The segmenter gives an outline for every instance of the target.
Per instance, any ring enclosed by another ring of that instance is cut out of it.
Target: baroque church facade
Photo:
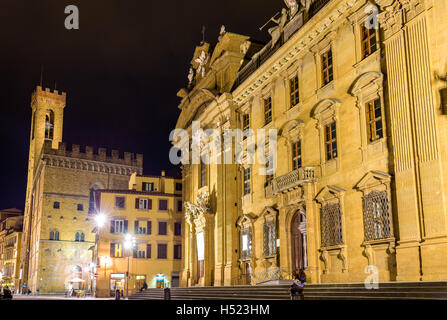
[[[269,31],[273,39],[265,45],[245,36],[222,30],[216,46],[203,42],[196,47],[191,64],[188,87],[179,91],[181,113],[176,126],[192,135],[192,121],[199,121],[202,129],[215,129],[223,134],[225,129],[277,129],[277,170],[269,175],[258,174],[265,164],[182,163],[186,226],[181,278],[181,286],[255,284],[271,280],[288,279],[299,269],[304,269],[310,283],[362,282],[372,274],[380,281],[415,281],[446,280],[447,242],[447,141],[443,138],[447,132],[446,83],[442,79],[447,72],[447,23],[443,16],[447,10],[445,0],[318,0],[314,1],[286,1],[287,8]],[[201,141],[205,147],[213,141]],[[247,149],[247,138],[241,143]]]
[[[90,290],[95,270],[92,264],[95,241],[95,190],[104,189],[127,189],[130,176],[134,172],[142,175],[143,155],[125,152],[122,156],[119,151],[113,149],[109,155],[105,148],[99,148],[95,153],[93,147],[87,146],[83,147],[73,144],[69,149],[62,139],[63,115],[66,104],[66,93],[43,88],[38,86],[32,94],[31,105],[32,113],[28,173],[20,265],[19,286],[22,290],[24,285],[34,293],[64,293],[70,288],[82,287]]]

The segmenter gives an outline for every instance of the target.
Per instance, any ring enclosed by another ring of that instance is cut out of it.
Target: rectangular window
[[[292,143],[292,169],[295,170],[302,167],[301,148],[301,140],[297,140],[299,141]]]
[[[183,204],[182,200],[178,200],[177,203],[177,212],[180,213],[183,211]]]
[[[159,199],[159,211],[167,211],[168,209],[168,200],[166,199]]]
[[[149,259],[151,258],[151,244],[147,244],[146,251],[146,258]]]
[[[152,209],[152,200],[147,198],[136,198],[135,205],[136,209],[147,210]]]
[[[206,185],[206,165],[205,163],[201,163],[200,166],[200,186],[202,187]]]
[[[175,190],[178,191],[182,191],[182,183],[175,183]]]
[[[110,256],[113,258],[121,258],[123,253],[122,252],[122,244],[120,243],[111,243],[110,246]]]
[[[57,202],[57,201],[53,203],[53,208],[55,209],[59,209],[60,207],[60,202]]]
[[[154,191],[154,183],[150,183],[144,182],[142,184],[142,190],[146,192],[150,192]]]
[[[159,259],[167,259],[167,244],[158,244],[157,257]]]
[[[252,257],[252,239],[251,228],[244,228],[242,229],[241,230],[241,259],[248,259]]]
[[[342,223],[340,206],[337,202],[336,204],[328,204],[324,205],[321,209],[321,246],[326,247],[343,244],[342,231]]]
[[[167,235],[167,222],[161,222],[161,220],[158,224],[158,232],[159,230],[158,234],[161,235]]]
[[[289,83],[290,85],[290,96],[291,108],[299,103],[299,87],[298,76],[293,77],[295,78],[290,79]]]
[[[361,31],[361,39],[362,59],[363,59],[367,57],[373,53],[377,50],[377,46],[376,29],[374,28],[367,28],[363,22],[360,27]]]
[[[244,132],[249,129],[250,129],[250,120],[249,113],[245,113],[244,115],[243,113],[243,132]]]
[[[337,123],[333,122],[325,126],[325,136],[326,160],[331,160],[337,158],[337,151],[336,130],[336,124]]]
[[[375,100],[367,102],[365,107],[366,115],[366,120],[367,132],[368,142],[373,142],[382,138],[383,138],[382,114],[381,108],[380,99],[375,99]]]
[[[83,204],[77,204],[77,210],[79,211],[83,211]]]
[[[174,235],[177,236],[181,236],[181,227],[182,227],[180,222],[176,222],[174,225]]]
[[[112,220],[111,223],[111,228],[110,232],[113,233],[127,233],[128,227],[128,221],[126,220]]]
[[[272,99],[273,98],[269,97],[265,99],[264,100],[264,107],[265,125],[266,125],[272,121]]]
[[[143,259],[146,258],[146,251],[142,250],[138,250],[137,254],[137,258]]]
[[[139,220],[135,221],[135,234],[143,234],[143,235],[147,234],[147,222],[145,221],[137,221]]]
[[[181,259],[182,253],[181,255],[181,251],[182,249],[181,244],[175,244],[174,247],[174,259]]]
[[[276,227],[274,221],[270,221],[263,224],[263,236],[264,244],[263,242],[264,250],[264,256],[270,256],[276,254]]]
[[[125,197],[122,197],[118,196],[120,197],[115,197],[115,207],[119,209],[124,209],[125,207]]]
[[[333,64],[332,51],[331,49],[321,55],[322,71],[322,80],[323,86],[324,86],[329,83],[333,80]]]
[[[152,234],[152,223],[151,221],[147,221],[147,233],[148,235]]]
[[[367,241],[391,238],[391,227],[389,213],[389,209],[387,191],[373,191],[364,197],[364,212],[365,240]]]
[[[251,186],[250,182],[251,176],[251,169],[249,168],[244,168],[244,195],[250,194],[251,190]]]

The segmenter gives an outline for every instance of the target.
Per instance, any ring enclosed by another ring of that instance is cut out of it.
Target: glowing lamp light
[[[127,234],[126,233],[124,242],[124,246],[126,249],[130,249],[135,243],[135,238],[134,238],[129,234]]]
[[[106,220],[106,216],[102,213],[100,213],[96,215],[95,220],[96,223],[99,228],[100,228],[105,225]]]

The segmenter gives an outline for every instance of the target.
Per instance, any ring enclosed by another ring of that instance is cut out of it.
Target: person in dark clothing
[[[3,290],[3,299],[12,299],[12,295],[10,290],[9,289],[7,285]]]
[[[120,300],[121,294],[119,289],[116,289],[115,292],[115,300]]]
[[[148,287],[146,282],[144,282],[144,283],[140,290],[141,292],[145,290],[147,290]]]
[[[299,297],[300,300],[304,300],[303,289],[306,284],[306,276],[303,269],[300,269],[294,276],[293,282],[290,289],[291,296],[291,300],[295,300]]]

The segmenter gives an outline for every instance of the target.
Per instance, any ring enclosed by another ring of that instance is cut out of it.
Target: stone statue
[[[284,0],[285,3],[289,10],[289,15],[290,19],[292,19],[298,11],[299,7],[297,1],[295,0]],[[302,3],[305,0],[301,0]]]
[[[283,8],[281,12],[281,16],[279,19],[271,18],[270,21],[272,21],[278,25],[269,29],[268,31],[271,36],[272,36],[272,49],[276,44],[278,40],[279,40],[284,29],[285,24],[288,20],[288,14],[287,9]]]
[[[218,39],[218,41],[221,41],[226,32],[225,27],[223,24],[221,27],[220,33]]]
[[[187,75],[189,82],[188,84],[191,85],[192,82],[194,77],[194,71],[192,67],[190,67],[188,77]]]
[[[204,51],[202,51],[199,57],[195,59],[195,63],[196,61],[199,65],[197,69],[197,73],[200,74],[201,74],[202,78],[204,78],[206,74],[206,72],[205,67],[208,62],[209,58],[208,54]]]

